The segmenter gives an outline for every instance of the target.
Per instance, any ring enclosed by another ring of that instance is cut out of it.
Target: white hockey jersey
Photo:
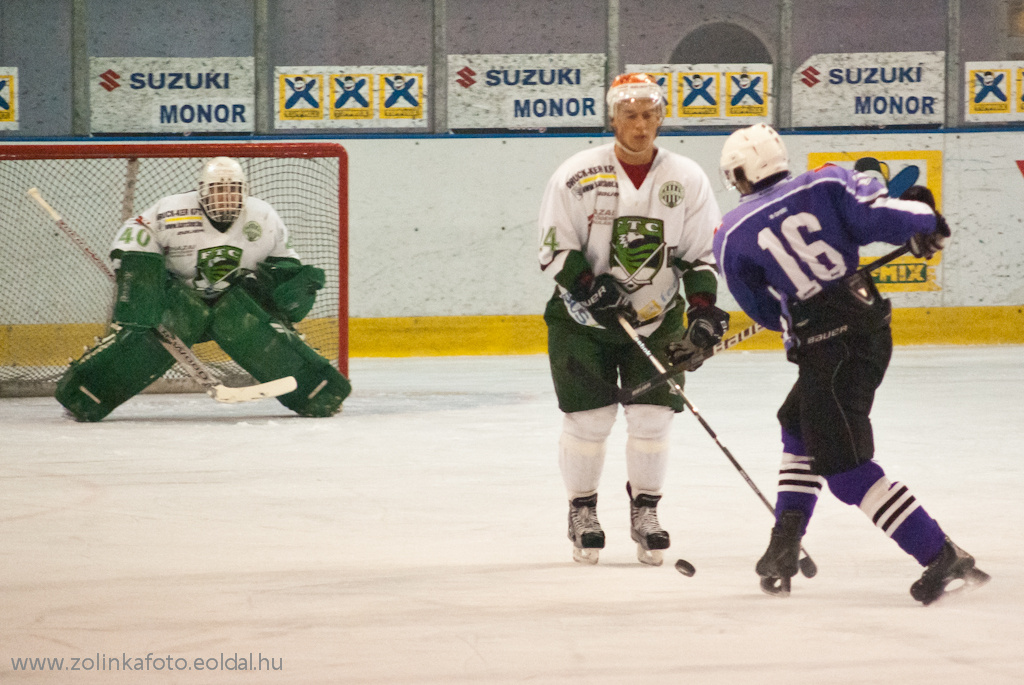
[[[228,277],[238,270],[255,270],[258,263],[270,257],[300,258],[290,245],[288,231],[276,211],[269,203],[252,196],[246,198],[241,214],[223,234],[214,228],[200,208],[197,191],[164,197],[140,215],[125,222],[117,234],[111,250],[149,252],[164,255],[167,270],[193,287],[204,297],[213,298],[229,286]],[[119,266],[119,260],[115,260],[115,268]]]
[[[559,167],[547,185],[539,216],[541,268],[554,278],[562,269],[569,249],[582,252],[596,275],[612,273],[639,314],[642,324],[638,330],[645,335],[653,331],[679,291],[681,273],[673,267],[673,259],[706,264],[696,267],[714,273],[713,235],[722,218],[706,173],[692,160],[660,148],[640,189],[635,187],[615,155],[614,142],[575,154]],[[584,308],[580,307],[560,285],[559,291],[571,316],[582,325],[598,325]]]

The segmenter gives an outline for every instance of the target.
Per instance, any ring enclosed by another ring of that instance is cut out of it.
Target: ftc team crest
[[[614,223],[612,233],[612,245],[611,274],[627,292],[634,292],[644,286],[652,283],[653,279],[664,266],[666,253],[664,239],[664,221],[645,217],[627,216],[617,218]]]

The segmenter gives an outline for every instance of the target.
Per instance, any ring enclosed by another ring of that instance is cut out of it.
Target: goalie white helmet
[[[737,180],[744,180],[753,185],[764,179],[781,172],[788,172],[789,168],[788,154],[781,138],[775,130],[766,124],[761,123],[733,132],[726,141],[721,154],[720,167],[728,182],[733,186],[737,186]]]
[[[660,114],[663,119],[665,115],[665,98],[662,90],[655,80],[645,73],[626,73],[616,77],[609,89],[606,98],[609,118],[614,118],[618,104],[630,102],[650,102],[660,107]]]
[[[248,193],[247,180],[240,164],[234,159],[227,157],[216,157],[205,163],[201,169],[198,190],[200,205],[211,220],[220,223],[229,223],[234,221],[241,212]]]

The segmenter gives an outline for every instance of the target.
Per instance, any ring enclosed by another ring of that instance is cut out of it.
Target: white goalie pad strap
[[[875,526],[882,530],[889,538],[899,527],[920,505],[908,487],[899,482],[891,482],[883,475],[868,491],[858,507],[871,519]]]
[[[813,495],[817,496],[821,491],[824,481],[822,477],[811,473],[810,458],[784,453],[780,467],[778,487],[778,492],[795,492]]]

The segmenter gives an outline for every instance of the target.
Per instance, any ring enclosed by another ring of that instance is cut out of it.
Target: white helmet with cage
[[[762,123],[734,131],[724,143],[719,166],[732,187],[737,185],[737,180],[744,180],[753,185],[764,179],[776,174],[789,171],[788,153],[780,136],[774,129],[766,124]]]
[[[241,212],[248,193],[247,180],[240,164],[234,159],[227,157],[217,157],[205,162],[200,173],[198,191],[200,205],[211,220],[220,223],[229,223],[235,221]]]
[[[609,118],[614,118],[617,106],[623,103],[647,101],[660,106],[660,114],[663,119],[665,115],[665,97],[662,89],[655,80],[645,73],[628,73],[617,76],[614,80],[607,93],[606,100]]]

